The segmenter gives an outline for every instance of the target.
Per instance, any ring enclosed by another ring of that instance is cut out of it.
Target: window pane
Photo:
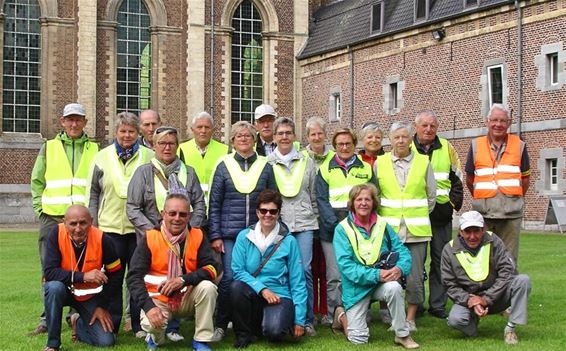
[[[491,104],[499,103],[503,103],[503,88],[502,67],[500,66],[496,67],[489,67],[489,76]]]
[[[372,14],[372,32],[377,32],[381,31],[381,15],[382,3],[378,3],[378,4],[373,5]]]

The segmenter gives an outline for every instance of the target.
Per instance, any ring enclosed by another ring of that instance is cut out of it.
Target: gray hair
[[[495,110],[499,110],[503,112],[507,115],[509,119],[511,119],[511,115],[510,110],[507,106],[503,104],[496,103],[492,105],[489,111],[487,117],[486,115],[486,120],[488,120],[493,112]]]
[[[363,141],[365,137],[372,133],[379,132],[383,137],[383,132],[379,126],[376,122],[369,122],[364,124],[363,124],[361,128],[358,132],[358,138]]]
[[[402,121],[397,121],[392,124],[390,128],[389,133],[390,136],[396,131],[400,129],[407,129],[409,135],[412,135],[413,133],[413,129],[410,123],[409,123]]]
[[[307,136],[310,132],[310,129],[317,125],[322,129],[325,134],[326,132],[326,123],[322,118],[318,117],[314,116],[316,117],[311,117],[307,120],[306,125],[306,130]]]
[[[431,110],[423,110],[419,112],[418,112],[415,118],[415,124],[418,125],[423,117],[428,116],[433,117],[434,120],[437,125],[438,125],[438,120],[437,116],[435,112]]]
[[[295,134],[295,125],[294,121],[290,118],[286,117],[279,117],[274,121],[272,129],[275,134],[277,130],[281,125],[289,125],[292,129],[293,134]]]
[[[210,121],[211,125],[213,125],[213,119],[211,115],[207,112],[206,111],[202,111],[202,112],[197,113],[193,118],[191,122],[191,127],[193,127],[196,122],[200,119],[206,119]]]
[[[255,143],[256,139],[256,130],[255,128],[250,122],[246,121],[238,121],[232,125],[229,138],[229,139],[232,144],[234,140],[236,135],[240,130],[244,129],[248,130],[251,134]]]
[[[134,127],[139,134],[140,121],[138,116],[133,113],[129,112],[121,112],[116,115],[115,120],[115,132],[117,132],[121,125],[128,125]]]

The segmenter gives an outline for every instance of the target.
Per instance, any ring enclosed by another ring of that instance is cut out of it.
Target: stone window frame
[[[400,79],[400,75],[396,74],[386,77],[385,83],[382,87],[382,91],[384,99],[383,104],[383,112],[389,115],[394,115],[399,113],[404,107],[403,92],[405,88],[405,81]],[[396,83],[396,91],[397,95],[396,97],[392,96],[392,85]]]
[[[535,56],[534,63],[537,68],[536,88],[544,92],[558,90],[562,88],[566,83],[566,50],[563,49],[563,41],[547,44],[541,46],[540,54]],[[557,81],[556,85],[551,83],[551,63],[549,59],[552,54],[557,54]]]
[[[489,79],[488,75],[490,67],[502,66],[502,96],[502,103],[504,106],[508,106],[509,98],[509,92],[508,71],[507,64],[503,58],[496,58],[491,60],[486,61],[482,69],[482,73],[480,76],[480,88],[481,86],[479,97],[481,104],[481,108],[482,116],[487,116],[488,112],[491,107],[491,90],[489,84]]]
[[[343,104],[341,91],[341,87],[332,87],[329,92],[328,107],[328,118],[330,122],[340,122],[342,116],[343,108]]]
[[[383,1],[379,0],[379,1],[374,2],[371,7],[370,20],[370,30],[371,34],[378,34],[382,32],[384,23],[384,13],[385,1]],[[374,9],[376,6],[380,6],[380,18],[379,29],[374,29]]]
[[[541,149],[537,163],[537,168],[540,172],[540,176],[535,183],[535,188],[538,193],[545,196],[552,195],[562,195],[566,189],[566,180],[563,176],[566,164],[564,154],[564,149],[559,147],[554,148],[547,148]],[[556,188],[552,189],[550,182],[550,173],[549,160],[557,159],[557,181]]]

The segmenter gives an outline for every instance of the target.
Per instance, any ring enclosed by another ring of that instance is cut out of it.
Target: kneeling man
[[[518,340],[515,330],[516,323],[523,325],[527,323],[527,301],[531,286],[529,276],[517,273],[515,261],[500,238],[487,230],[482,215],[476,211],[470,211],[463,214],[460,218],[460,228],[458,236],[445,246],[442,254],[441,267],[442,280],[447,290],[448,296],[455,302],[448,316],[448,325],[461,331],[468,336],[476,336],[479,319],[489,314],[501,313],[510,307],[510,315],[504,331],[504,339],[506,344],[517,344]]]
[[[165,332],[168,321],[174,318],[195,315],[195,332],[192,344],[193,350],[210,350],[208,344],[213,338],[213,316],[217,294],[217,288],[213,282],[217,277],[217,269],[210,245],[200,229],[188,227],[190,216],[190,204],[186,196],[179,194],[169,194],[166,199],[161,215],[163,219],[160,229],[147,231],[144,239],[138,245],[132,258],[127,283],[135,302],[142,308],[141,319],[141,327],[148,333],[146,340],[149,349],[153,349],[165,342]]]
[[[64,216],[64,221],[53,229],[48,235],[43,257],[45,282],[44,289],[44,300],[48,331],[48,341],[43,351],[58,351],[61,344],[61,327],[63,306],[72,306],[78,313],[71,315],[72,341],[81,341],[94,346],[112,346],[116,340],[113,332],[114,324],[119,322],[120,316],[111,316],[108,310],[109,302],[115,298],[120,298],[121,280],[119,272],[122,268],[120,260],[114,251],[111,239],[103,234],[99,229],[92,226],[92,218],[87,208],[81,205],[73,205],[68,208]]]

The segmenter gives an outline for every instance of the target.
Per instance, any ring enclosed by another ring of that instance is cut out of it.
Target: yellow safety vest
[[[346,218],[339,223],[346,233],[355,255],[359,262],[367,266],[370,266],[376,263],[379,258],[382,243],[387,223],[385,220],[378,216],[376,224],[373,226],[370,237],[366,239],[355,224],[351,223],[350,219]]]
[[[430,162],[433,169],[437,187],[436,194],[436,203],[443,204],[449,202],[449,194],[451,187],[451,182],[449,179],[449,174],[451,169],[451,165],[448,141],[443,138],[439,138],[442,148],[433,150]],[[418,153],[418,152],[413,142],[412,147],[414,153]]]
[[[88,176],[93,159],[98,152],[98,146],[95,142],[86,141],[83,146],[83,151],[75,174],[70,164],[63,146],[61,140],[54,139],[46,142],[45,151],[46,155],[45,188],[42,194],[42,209],[43,213],[54,216],[63,216],[67,208],[74,204],[79,204],[84,205],[86,202],[86,189]]]
[[[186,164],[194,168],[204,194],[206,200],[208,197],[208,193],[211,180],[210,178],[214,170],[215,166],[221,157],[227,154],[228,150],[228,146],[215,140],[211,139],[208,145],[206,152],[203,157],[198,148],[194,139],[193,139],[181,144],[178,150],[178,155],[182,150],[185,164]]]
[[[145,147],[139,147],[137,154],[131,159],[136,164],[128,168],[118,157],[116,148],[113,143],[112,146],[108,147],[101,151],[103,153],[102,158],[103,162],[110,166],[112,181],[115,191],[119,198],[123,199],[127,199],[128,186],[131,178],[135,170],[140,166],[148,162],[153,155],[153,151]]]
[[[408,174],[408,178],[403,190],[401,190],[394,170],[390,152],[377,158],[378,179],[377,179],[381,192],[380,206],[378,212],[398,233],[402,217],[403,218],[411,234],[415,236],[432,236],[429,214],[426,186],[426,174],[429,162],[428,157],[415,152],[413,154],[413,160]]]
[[[360,184],[364,184],[370,181],[372,176],[372,169],[370,165],[362,160],[357,156],[361,163],[362,161],[363,167],[351,167],[345,177],[342,167],[329,168],[330,162],[333,158],[327,158],[321,165],[319,170],[322,177],[328,185],[329,191],[329,201],[332,208],[346,208],[350,190],[356,185]]]
[[[489,265],[490,257],[491,241],[489,243],[481,247],[478,253],[475,257],[466,251],[461,251],[456,253],[456,257],[459,262],[466,273],[471,280],[477,282],[482,282],[488,277],[489,273]],[[451,240],[449,244],[453,247],[453,240]],[[491,236],[492,235],[491,231],[486,233]]]
[[[158,211],[161,212],[164,208],[165,200],[169,192],[165,188],[157,175],[154,175],[154,183],[155,193],[154,191],[155,196],[156,204]],[[179,171],[178,177],[182,185],[186,187],[188,178],[186,166],[181,164]],[[162,174],[165,179],[167,179],[160,166],[157,160],[154,158],[150,161],[156,169]]]
[[[290,174],[285,167],[277,162],[273,166],[274,175],[276,183],[280,193],[284,196],[290,198],[295,197],[299,193],[305,173],[308,157],[308,156],[303,154],[303,157],[293,164]]]
[[[233,181],[235,187],[237,191],[243,194],[249,194],[254,190],[264,168],[267,164],[267,158],[259,155],[247,171],[243,171],[234,157],[236,153],[232,153],[227,155],[223,156],[222,160],[225,164],[228,171]]]

